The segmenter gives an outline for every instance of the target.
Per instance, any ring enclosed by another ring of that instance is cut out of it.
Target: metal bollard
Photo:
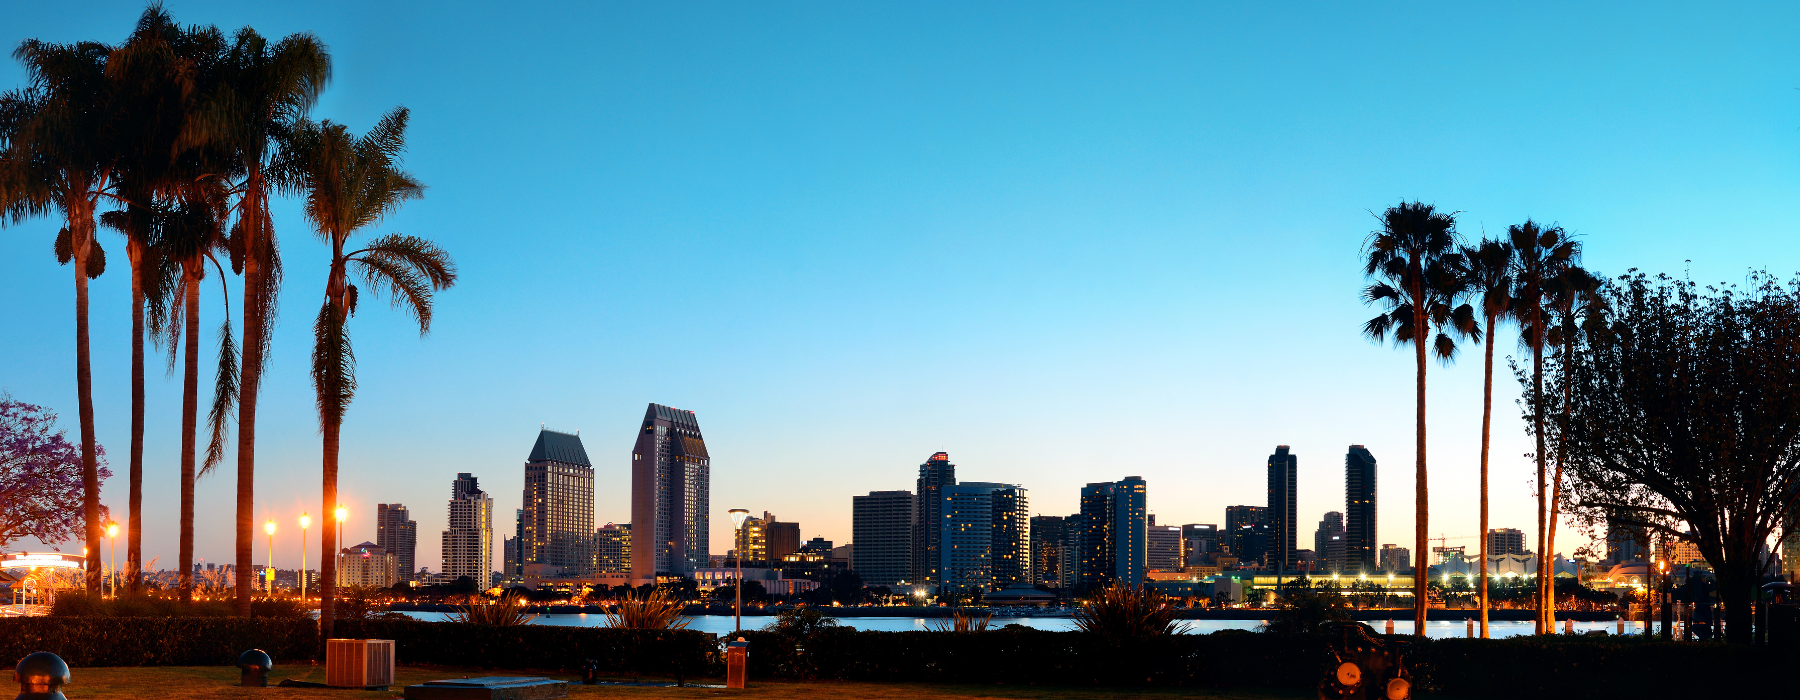
[[[599,683],[599,665],[597,661],[592,659],[586,659],[583,665],[583,676],[582,683],[585,685],[594,685]]]
[[[726,651],[726,688],[731,689],[742,689],[746,687],[747,666],[747,641],[741,637],[736,641],[728,643]]]
[[[259,649],[252,649],[241,653],[236,664],[241,671],[240,680],[240,687],[268,687],[268,677],[273,667],[272,659],[267,653]]]
[[[21,691],[15,700],[67,700],[61,689],[70,682],[70,671],[66,663],[58,656],[49,652],[37,652],[22,658],[14,670],[14,680],[19,683]]]

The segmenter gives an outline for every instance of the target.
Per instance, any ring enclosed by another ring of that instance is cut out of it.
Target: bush
[[[690,630],[641,630],[538,625],[500,626],[418,621],[348,620],[335,622],[334,637],[396,640],[397,663],[484,668],[578,671],[588,658],[597,661],[602,672],[689,678],[723,673],[717,666],[718,645],[713,635]]]
[[[17,659],[37,651],[52,651],[72,666],[232,665],[242,651],[260,647],[278,661],[308,661],[316,658],[319,645],[315,622],[308,620],[208,617],[49,617],[0,619],[0,659]]]

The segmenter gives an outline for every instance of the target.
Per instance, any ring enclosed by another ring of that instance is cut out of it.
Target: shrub
[[[1185,629],[1185,625],[1176,621],[1173,602],[1165,595],[1153,589],[1140,589],[1121,586],[1115,584],[1097,592],[1093,598],[1084,602],[1074,615],[1074,623],[1079,630],[1116,640],[1142,638],[1179,633]]]
[[[534,625],[503,626],[414,621],[352,620],[335,622],[334,635],[345,638],[394,639],[398,663],[484,668],[578,671],[589,658],[597,662],[602,672],[687,678],[706,675],[716,670],[717,642],[712,635],[690,630],[642,630]]]
[[[686,628],[692,619],[683,615],[686,604],[664,587],[646,587],[646,590],[622,596],[613,609],[605,613],[606,627],[616,629],[645,630],[677,630]]]
[[[524,596],[509,591],[490,604],[478,605],[471,601],[468,605],[460,606],[448,616],[450,621],[459,623],[501,626],[519,626],[527,624],[538,616],[527,612]]]
[[[0,659],[17,659],[37,651],[52,651],[72,666],[222,665],[234,663],[240,652],[259,647],[279,661],[314,660],[319,644],[316,623],[310,620],[208,617],[48,617],[0,619]]]

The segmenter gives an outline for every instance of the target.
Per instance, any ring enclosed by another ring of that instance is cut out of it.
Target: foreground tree
[[[368,134],[357,138],[342,125],[326,121],[317,125],[306,124],[295,140],[294,155],[306,186],[305,216],[330,247],[330,264],[324,299],[315,324],[312,372],[323,439],[323,513],[336,508],[339,442],[342,419],[356,388],[354,357],[346,324],[357,308],[358,288],[350,280],[353,272],[375,296],[387,295],[393,305],[406,311],[418,325],[421,335],[428,333],[433,309],[433,293],[454,285],[456,268],[447,253],[426,239],[400,234],[382,235],[358,250],[346,250],[351,236],[375,224],[406,201],[422,197],[424,186],[400,168],[399,155],[403,150],[408,111],[401,107],[386,114]],[[335,519],[326,517],[321,534],[320,587],[322,632],[329,637],[333,626]]]
[[[56,415],[43,407],[17,401],[0,391],[0,547],[27,535],[45,543],[62,542],[79,533],[84,486],[85,460],[80,450],[68,441],[64,433],[55,429]],[[104,461],[104,450],[95,445],[100,479],[112,476]]]
[[[1463,247],[1465,283],[1471,293],[1479,296],[1483,323],[1477,330],[1476,340],[1484,343],[1484,384],[1480,458],[1480,496],[1479,531],[1481,535],[1478,595],[1480,612],[1480,633],[1482,638],[1489,638],[1489,577],[1488,573],[1489,491],[1489,466],[1492,411],[1494,348],[1497,324],[1511,315],[1513,285],[1511,275],[1513,249],[1505,240],[1483,240],[1477,247]],[[1485,339],[1478,336],[1485,329]]]
[[[1764,273],[1752,273],[1744,287],[1700,288],[1692,282],[1637,274],[1624,277],[1598,291],[1610,308],[1608,321],[1575,350],[1581,356],[1566,367],[1573,409],[1565,426],[1572,509],[1597,523],[1611,517],[1615,522],[1647,528],[1659,537],[1693,543],[1714,570],[1726,612],[1728,642],[1750,642],[1752,593],[1766,564],[1760,552],[1800,495],[1800,279],[1783,283]]]
[[[1583,361],[1577,352],[1577,345],[1585,340],[1591,330],[1599,331],[1606,303],[1597,294],[1602,281],[1571,262],[1550,284],[1550,317],[1553,324],[1548,329],[1546,341],[1557,348],[1556,362],[1560,376],[1568,376],[1574,364]],[[1540,554],[1540,574],[1547,569],[1548,573],[1542,576],[1546,631],[1554,632],[1556,601],[1555,559],[1556,537],[1561,510],[1567,459],[1567,425],[1572,411],[1571,382],[1560,381],[1561,393],[1557,399],[1558,420],[1550,427],[1558,437],[1555,469],[1550,482],[1551,492],[1544,549]]]
[[[1428,497],[1426,437],[1426,376],[1428,351],[1446,364],[1454,358],[1456,346],[1451,334],[1477,332],[1472,307],[1456,304],[1463,292],[1459,249],[1453,214],[1439,213],[1430,205],[1403,202],[1382,214],[1382,228],[1369,235],[1364,250],[1366,276],[1376,281],[1364,289],[1364,302],[1381,306],[1384,312],[1364,324],[1364,334],[1379,343],[1391,336],[1397,346],[1411,344],[1415,351],[1416,381],[1416,515],[1414,581],[1416,634],[1424,636],[1426,608]]]
[[[113,170],[118,157],[114,134],[117,121],[114,84],[106,77],[106,63],[112,48],[99,42],[58,44],[26,39],[13,53],[26,71],[31,86],[0,95],[0,211],[15,224],[37,216],[60,213],[65,223],[55,242],[59,260],[74,263],[76,329],[76,370],[83,478],[84,541],[89,544],[84,588],[91,594],[98,594],[101,586],[101,507],[99,501],[99,459],[94,422],[88,322],[88,280],[104,272],[105,256],[96,239],[96,210],[114,188]]]
[[[1532,354],[1531,384],[1527,389],[1527,407],[1542,405],[1545,354],[1552,317],[1551,298],[1556,281],[1579,256],[1579,245],[1568,237],[1560,226],[1544,227],[1529,219],[1524,224],[1509,226],[1508,235],[1513,251],[1513,316],[1519,324],[1521,342]],[[1554,624],[1554,606],[1546,596],[1546,576],[1551,574],[1543,563],[1546,546],[1547,519],[1549,510],[1546,435],[1546,414],[1541,410],[1532,410],[1528,416],[1535,439],[1535,449],[1538,519],[1537,615],[1534,624],[1534,632],[1539,635],[1552,631]]]

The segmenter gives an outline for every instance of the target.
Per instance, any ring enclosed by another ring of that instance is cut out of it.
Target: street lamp
[[[275,570],[273,566],[273,535],[276,528],[275,520],[271,519],[265,523],[265,528],[268,538],[268,564],[265,574],[265,589],[270,598],[273,598],[273,583],[275,575]]]
[[[303,609],[305,608],[306,602],[306,562],[305,553],[306,549],[305,545],[306,531],[310,524],[310,518],[308,514],[303,512],[299,522],[302,531],[301,558],[299,574],[300,600]]]
[[[106,534],[112,541],[111,561],[112,575],[108,578],[111,582],[112,594],[113,598],[117,599],[118,588],[116,558],[117,558],[116,545],[116,536],[118,532],[118,527],[116,522],[109,521],[106,528]]]
[[[743,526],[749,515],[749,511],[745,509],[730,509],[728,513],[733,523],[737,540],[735,556],[736,564],[736,579],[734,587],[735,602],[734,607],[734,613],[736,630],[741,632],[741,616],[742,594],[744,583],[742,577],[742,560],[744,555],[743,536]]]
[[[347,516],[347,509],[340,504],[335,510],[337,545],[336,549],[342,551],[342,545],[343,523]]]

